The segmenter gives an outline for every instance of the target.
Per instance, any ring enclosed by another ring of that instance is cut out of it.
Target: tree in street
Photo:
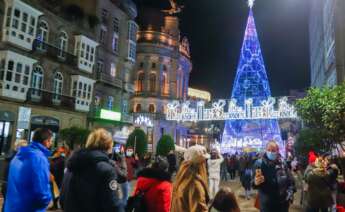
[[[156,151],[157,155],[167,156],[168,154],[171,150],[175,150],[175,146],[174,139],[169,135],[163,135],[158,142]]]

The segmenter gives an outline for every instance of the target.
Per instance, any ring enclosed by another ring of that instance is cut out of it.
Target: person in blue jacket
[[[33,141],[28,147],[22,147],[11,162],[9,171],[7,193],[5,203],[5,212],[44,212],[51,200],[50,177],[48,156],[50,155],[49,149],[52,143],[52,132],[48,129],[39,128],[34,132]]]

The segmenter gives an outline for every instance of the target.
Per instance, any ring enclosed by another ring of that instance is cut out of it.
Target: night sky
[[[240,53],[249,9],[246,4],[246,0],[180,0],[179,2],[184,5],[183,12],[178,15],[180,18],[180,27],[182,35],[187,36],[190,42],[193,68],[190,78],[190,86],[196,88],[209,90],[214,98],[229,98],[231,93],[232,88]],[[308,87],[310,83],[309,44],[308,34],[309,0],[256,0],[254,8],[254,15],[256,22],[257,29],[273,97],[278,96],[287,95],[290,89],[303,89]],[[146,6],[165,9],[169,8],[169,0],[134,0],[138,7]]]

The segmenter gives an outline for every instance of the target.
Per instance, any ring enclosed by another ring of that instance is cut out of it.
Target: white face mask
[[[129,157],[131,157],[133,154],[133,152],[131,151],[126,151],[126,155]]]

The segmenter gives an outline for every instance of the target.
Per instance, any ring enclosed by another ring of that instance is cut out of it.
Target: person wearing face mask
[[[253,181],[253,185],[254,189],[258,189],[258,194],[260,209],[261,212],[288,212],[289,206],[293,199],[293,194],[295,191],[294,181],[293,177],[285,163],[282,160],[279,154],[279,147],[275,141],[269,141],[266,147],[266,151],[261,158],[256,161],[254,166],[255,172],[255,176]]]
[[[117,181],[117,175],[113,165],[108,156],[112,151],[113,147],[113,141],[110,133],[104,129],[100,128],[101,129],[95,129],[88,137],[85,148],[75,152],[67,162],[67,171],[65,174],[61,192],[60,201],[65,212],[89,212],[93,211],[102,212],[111,212],[118,211],[122,203],[122,194],[121,187]]]

